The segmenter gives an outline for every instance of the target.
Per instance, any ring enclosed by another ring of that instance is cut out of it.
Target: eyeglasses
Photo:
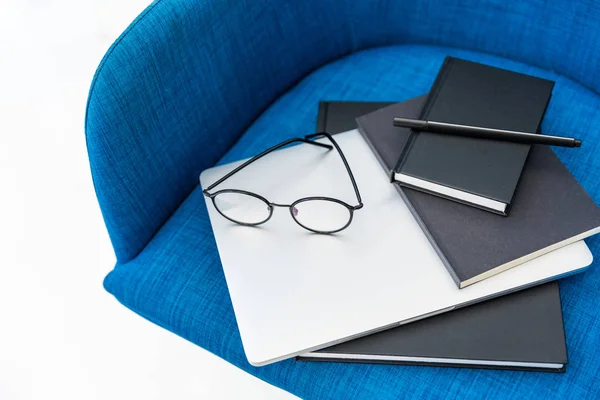
[[[237,224],[248,226],[256,226],[265,223],[272,217],[274,207],[281,207],[288,208],[291,216],[298,225],[312,232],[323,234],[335,233],[346,229],[352,221],[355,210],[361,209],[363,205],[359,191],[352,172],[344,155],[337,143],[330,134],[324,132],[308,135],[303,138],[295,138],[287,140],[255,156],[230,172],[204,190],[203,194],[211,199],[217,211],[225,218]],[[338,199],[329,197],[307,197],[299,199],[288,205],[274,203],[259,195],[245,190],[225,189],[210,193],[211,190],[250,164],[270,153],[285,146],[298,142],[305,143],[330,150],[335,147],[343,162],[348,173],[357,198],[358,205],[352,206]],[[328,138],[334,146],[310,140],[321,137]]]

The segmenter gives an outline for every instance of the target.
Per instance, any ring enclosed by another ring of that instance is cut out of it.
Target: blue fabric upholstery
[[[245,358],[204,203],[196,181],[202,168],[250,156],[285,138],[313,132],[319,99],[400,101],[427,92],[445,55],[449,54],[555,80],[557,84],[542,128],[550,132],[569,132],[585,140],[581,150],[555,149],[559,156],[596,201],[600,201],[600,146],[596,127],[600,124],[600,27],[600,8],[583,1],[519,2],[508,5],[502,1],[460,2],[359,1],[234,1],[164,0],[153,3],[115,44],[99,68],[90,93],[86,130],[91,166],[98,197],[119,262],[105,280],[105,286],[121,303],[153,322],[205,348],[258,377],[305,398],[464,398],[595,397],[600,368],[600,272],[595,264],[587,272],[562,280],[561,291],[570,362],[566,375],[482,370],[347,364],[296,363],[290,360],[255,369]],[[600,239],[587,241],[595,256],[599,255]]]
[[[136,256],[194,187],[197,172],[213,164],[275,99],[309,72],[339,57],[364,48],[394,44],[418,43],[463,48],[499,55],[558,72],[598,92],[600,88],[600,37],[597,33],[600,20],[600,5],[592,1],[540,1],[468,0],[458,3],[445,1],[334,0],[286,1],[254,0],[250,1],[158,0],[153,3],[112,46],[97,72],[90,94],[86,126],[92,172],[103,214],[119,261],[124,262]]]

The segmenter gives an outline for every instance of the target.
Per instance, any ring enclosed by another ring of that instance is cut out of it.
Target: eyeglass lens
[[[330,200],[320,199],[309,199],[294,204],[291,209],[293,218],[302,226],[310,230],[321,232],[334,232],[345,228],[351,220],[351,211],[345,206],[339,203]]]
[[[262,223],[269,219],[272,211],[271,207],[264,201],[257,197],[239,192],[223,192],[214,197],[213,201],[215,206],[221,214],[232,221],[244,224],[253,225]]]

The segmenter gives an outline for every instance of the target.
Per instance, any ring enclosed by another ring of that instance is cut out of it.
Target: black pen
[[[393,125],[397,127],[411,128],[422,131],[477,138],[498,140],[516,142],[530,144],[539,144],[568,147],[581,147],[581,140],[572,138],[544,135],[517,131],[505,130],[439,122],[396,117],[393,120]]]

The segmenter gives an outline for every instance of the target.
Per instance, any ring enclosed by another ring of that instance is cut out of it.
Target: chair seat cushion
[[[397,397],[508,398],[537,396],[582,398],[595,395],[600,366],[600,350],[597,344],[600,333],[600,271],[596,262],[587,272],[561,280],[561,293],[570,363],[565,374],[367,364],[307,363],[288,360],[259,368],[249,366],[245,357],[201,190],[197,187],[135,260],[117,266],[105,279],[105,288],[127,307],[151,321],[191,341],[266,381],[305,398],[376,398]],[[273,103],[247,130],[220,162],[224,163],[248,157],[284,139],[314,132],[318,100],[402,101],[427,92],[447,54],[547,78],[556,81],[553,97],[543,124],[544,131],[583,138],[583,146],[577,150],[558,148],[554,150],[598,204],[600,197],[600,152],[597,129],[600,124],[600,96],[577,83],[548,71],[492,56],[453,49],[424,46],[390,46],[358,52],[324,66],[307,76]],[[599,239],[591,238],[587,242],[595,256],[600,253]]]

